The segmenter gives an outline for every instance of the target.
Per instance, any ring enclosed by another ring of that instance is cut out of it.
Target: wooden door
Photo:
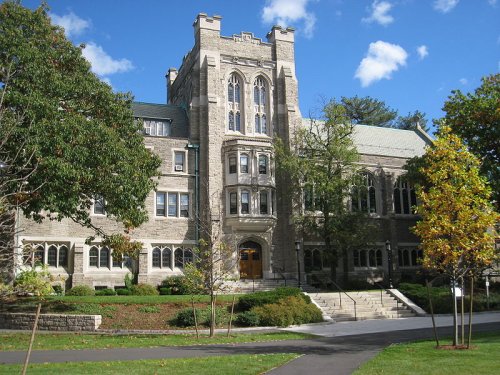
[[[254,248],[241,248],[240,253],[240,277],[243,279],[258,279],[262,278],[262,267],[261,250]]]

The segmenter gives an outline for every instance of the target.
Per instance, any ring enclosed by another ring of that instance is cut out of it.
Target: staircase
[[[354,300],[352,300],[344,293],[333,292],[327,293],[311,293],[310,296],[323,311],[327,315],[337,322],[344,321],[375,319],[392,319],[413,317],[417,315],[405,305],[387,292],[374,290],[375,291],[368,291],[350,292],[346,293]]]
[[[289,287],[298,287],[297,279],[276,279],[239,279],[241,280],[227,282],[226,284],[230,289],[230,293],[249,293],[261,291],[268,291],[280,287],[288,286]],[[308,293],[316,293],[320,290],[318,289],[306,284],[301,284],[301,290]]]

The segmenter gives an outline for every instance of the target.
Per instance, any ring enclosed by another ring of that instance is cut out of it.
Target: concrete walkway
[[[301,357],[269,373],[275,375],[323,374],[334,375],[349,375],[363,363],[375,355],[386,346],[394,343],[434,337],[430,317],[393,320],[369,320],[365,321],[307,325],[289,328],[288,330],[305,332],[317,334],[324,337],[308,340],[293,340],[259,343],[190,346],[186,347],[134,348],[90,350],[67,350],[33,351],[31,359],[31,363],[54,362],[130,360],[141,359],[178,358],[216,356],[238,354],[295,353],[303,354]],[[473,328],[474,332],[500,330],[500,312],[476,314]],[[15,352],[0,352],[0,363],[23,363],[25,352],[17,351]],[[439,333],[441,337],[451,334],[451,316],[443,316],[438,318]]]

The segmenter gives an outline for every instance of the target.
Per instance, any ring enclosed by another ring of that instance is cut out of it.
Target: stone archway
[[[252,241],[247,241],[239,245],[239,255],[240,261],[239,260],[240,279],[260,279],[263,277],[262,270],[262,247],[259,243]]]

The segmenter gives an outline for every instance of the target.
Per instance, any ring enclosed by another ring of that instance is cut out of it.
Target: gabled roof
[[[429,135],[420,129],[412,130],[407,130],[383,127],[364,125],[354,125],[353,140],[360,154],[405,158],[410,158],[423,155],[425,152],[425,146],[431,144],[432,140]],[[304,126],[308,126],[312,120],[304,118],[302,122]]]
[[[146,119],[167,120],[171,121],[171,136],[176,137],[188,137],[189,133],[189,121],[185,109],[179,106],[167,104],[161,104],[138,102],[132,102],[133,117]]]

